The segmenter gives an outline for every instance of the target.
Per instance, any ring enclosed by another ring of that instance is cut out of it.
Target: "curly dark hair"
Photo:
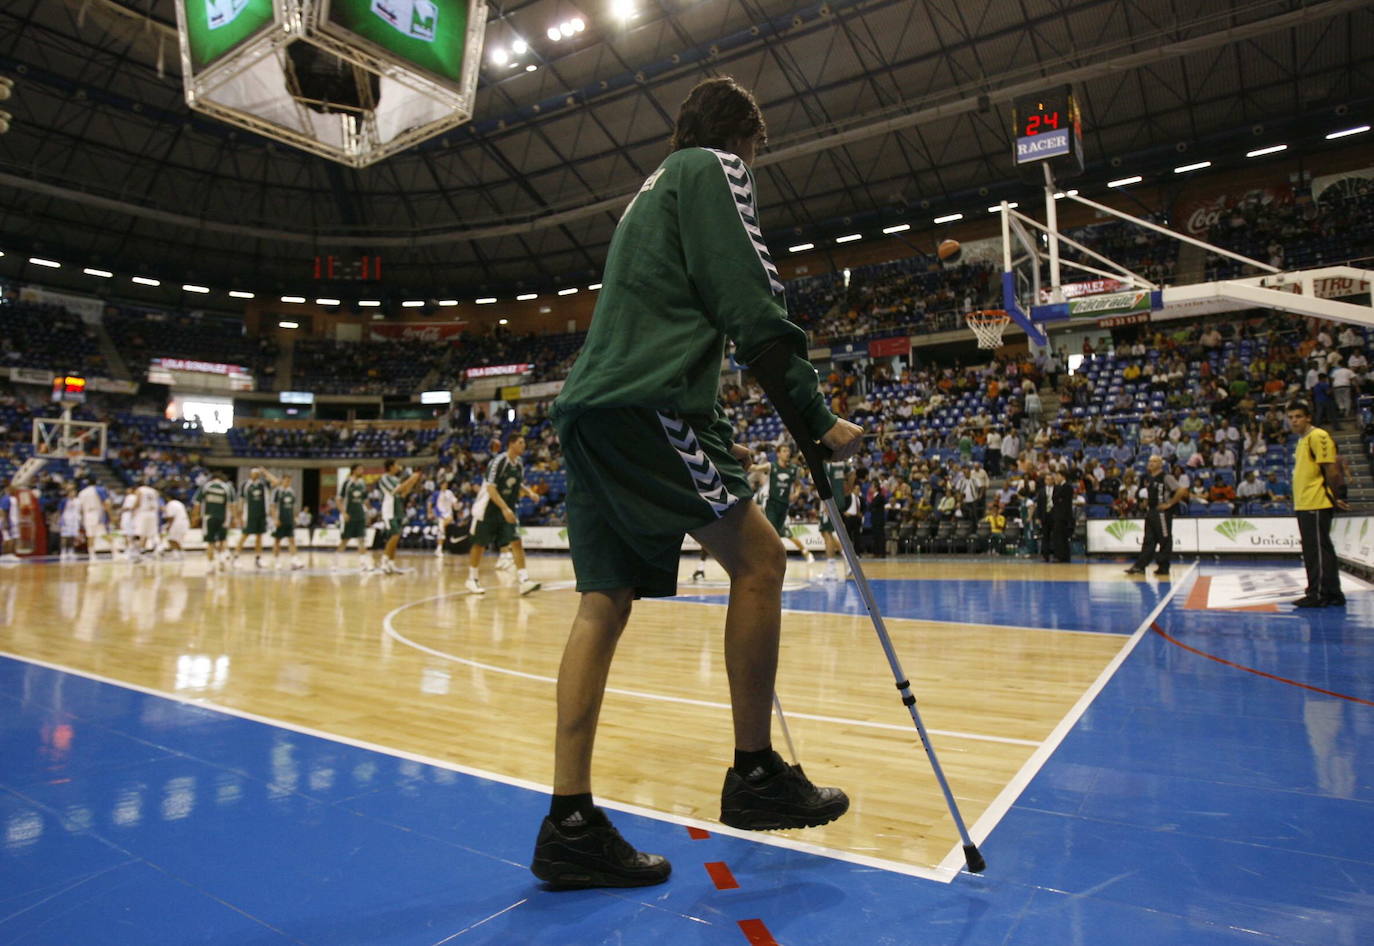
[[[694,87],[680,107],[670,145],[672,151],[695,147],[723,149],[730,142],[756,137],[761,146],[767,139],[766,123],[752,94],[730,77],[705,79]]]

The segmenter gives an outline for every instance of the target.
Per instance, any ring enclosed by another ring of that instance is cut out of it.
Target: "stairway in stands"
[[[1348,474],[1349,501],[1353,510],[1365,512],[1374,507],[1374,480],[1365,451],[1358,421],[1352,418],[1330,425],[1330,431],[1337,444],[1339,455],[1346,460]]]

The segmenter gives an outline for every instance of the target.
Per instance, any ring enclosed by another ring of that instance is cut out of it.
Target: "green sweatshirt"
[[[612,238],[603,283],[584,346],[553,408],[553,418],[562,423],[594,408],[640,406],[675,412],[689,419],[714,421],[727,441],[733,439],[718,402],[721,365],[727,338],[736,342],[736,359],[745,364],[775,341],[793,352],[786,383],[814,439],[819,439],[836,421],[818,390],[817,372],[808,360],[805,332],[787,319],[782,283],[758,227],[753,175],[741,159],[726,152],[695,148],[674,152],[650,175],[623,215]]]

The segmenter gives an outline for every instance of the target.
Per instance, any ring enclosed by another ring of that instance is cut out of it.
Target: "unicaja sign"
[[[427,42],[434,42],[437,30],[438,8],[431,0],[372,0],[371,9],[374,14],[405,35]]]

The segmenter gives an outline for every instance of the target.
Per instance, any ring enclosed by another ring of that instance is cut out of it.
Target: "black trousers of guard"
[[[1144,571],[1152,561],[1156,561],[1159,570],[1167,572],[1170,568],[1173,546],[1172,516],[1166,511],[1156,510],[1146,513],[1141,551],[1133,567]]]
[[[1306,594],[1310,597],[1333,598],[1341,596],[1339,568],[1330,534],[1334,510],[1329,508],[1314,510],[1302,510],[1296,512],[1300,533],[1303,558],[1308,580]]]

